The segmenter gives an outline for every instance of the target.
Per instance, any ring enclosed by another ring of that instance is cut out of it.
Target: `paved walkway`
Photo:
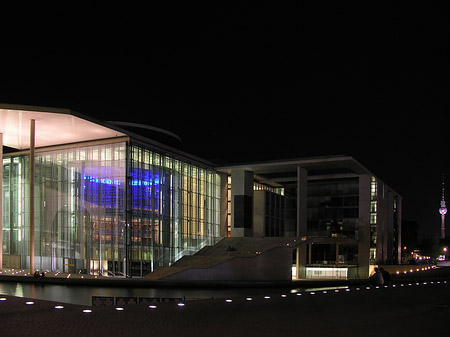
[[[448,321],[450,317],[450,281],[428,282],[400,283],[392,286],[376,288],[363,286],[344,289],[297,293],[278,294],[265,299],[263,295],[249,299],[241,298],[185,302],[185,306],[180,306],[176,303],[158,303],[156,308],[151,308],[147,305],[128,305],[119,310],[114,307],[88,307],[0,295],[0,329],[2,336],[77,336],[196,336],[236,336],[330,336],[334,337],[381,336],[448,336]],[[58,309],[58,304],[64,307]]]

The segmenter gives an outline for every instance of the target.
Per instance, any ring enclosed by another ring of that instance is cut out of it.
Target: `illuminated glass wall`
[[[377,181],[375,177],[371,175],[370,200],[370,263],[375,265],[376,259],[377,235]]]
[[[167,266],[185,255],[191,255],[207,245],[214,245],[220,236],[220,176],[213,171],[196,165],[181,161],[170,156],[153,152],[138,146],[131,146],[130,151],[130,164],[128,170],[129,179],[128,200],[128,209],[130,220],[130,254],[133,262],[129,266],[131,275],[144,275],[159,266]]]
[[[42,270],[89,273],[123,273],[125,260],[125,230],[126,143],[120,143],[51,151],[35,154],[35,267]],[[4,202],[3,234],[4,254],[19,255],[22,269],[29,266],[29,156],[23,155],[4,158],[3,192]]]
[[[206,245],[213,244],[219,239],[220,199],[220,177],[213,171],[135,146],[130,146],[125,142],[81,147],[37,153],[35,159],[35,264],[38,269],[75,273],[127,275],[142,276],[160,266],[167,266],[186,254],[194,253]],[[12,155],[3,159],[3,253],[20,257],[21,268],[29,267],[29,167],[27,155]]]

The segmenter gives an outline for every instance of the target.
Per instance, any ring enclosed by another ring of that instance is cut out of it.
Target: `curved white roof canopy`
[[[182,142],[181,138],[176,134],[170,131],[160,128],[144,124],[138,123],[129,122],[117,121],[108,121],[109,124],[120,126],[128,126],[137,128],[146,129],[164,134],[165,134],[176,139],[180,142]]]
[[[21,150],[29,148],[30,138],[30,120],[35,119],[35,147],[41,147],[78,142],[109,138],[125,136],[125,134],[99,124],[90,121],[75,114],[69,110],[48,108],[8,105],[0,104],[0,131],[3,135],[3,145],[13,148]]]

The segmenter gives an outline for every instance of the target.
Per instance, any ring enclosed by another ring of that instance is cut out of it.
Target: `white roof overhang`
[[[30,120],[35,119],[35,147],[41,147],[72,143],[125,136],[125,134],[82,117],[70,110],[36,107],[8,105],[0,104],[0,131],[3,135],[3,145],[21,150],[30,148]]]

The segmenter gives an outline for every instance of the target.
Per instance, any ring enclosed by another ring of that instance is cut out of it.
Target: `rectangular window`
[[[253,212],[253,202],[252,197],[243,195],[234,195],[234,228],[252,228]]]

